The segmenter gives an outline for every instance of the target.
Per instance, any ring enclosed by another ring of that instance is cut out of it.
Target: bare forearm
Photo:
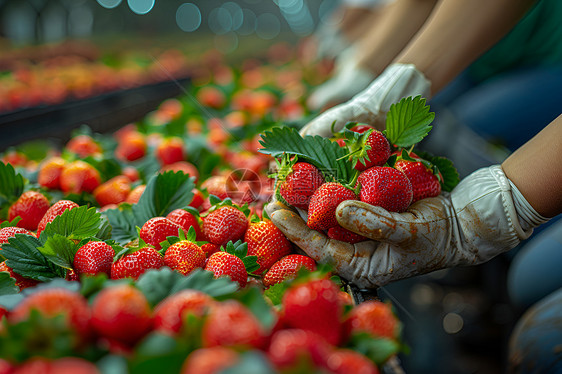
[[[542,215],[548,217],[552,217],[562,212],[562,159],[559,154],[562,149],[562,114],[538,134],[506,159],[502,165],[503,170],[508,178],[514,183],[534,209]]]
[[[432,93],[435,94],[482,54],[497,42],[511,30],[536,0],[440,0],[427,22],[395,60],[399,63],[413,63],[432,83]]]
[[[361,38],[358,43],[359,46],[358,65],[367,68],[377,75],[381,73],[394,59],[423,25],[438,0],[397,0],[381,10],[376,22],[369,30],[365,37]]]

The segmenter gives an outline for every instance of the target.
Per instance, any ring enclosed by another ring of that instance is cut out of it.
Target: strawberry
[[[210,176],[207,180],[203,181],[201,185],[201,189],[207,189],[208,194],[216,196],[220,199],[223,200],[227,198],[229,192],[238,190],[234,183],[233,179],[223,175],[218,175],[216,176]]]
[[[205,270],[213,272],[215,278],[223,276],[229,276],[232,281],[238,282],[241,288],[245,287],[247,283],[248,273],[252,273],[259,268],[256,256],[247,256],[247,243],[243,243],[240,241],[234,242],[236,243],[230,242],[220,251],[213,254],[209,257],[205,266]]]
[[[5,164],[10,164],[15,167],[16,166],[25,166],[28,162],[29,161],[26,155],[20,152],[13,150],[12,150],[5,153],[0,160],[2,162]]]
[[[245,235],[244,240],[248,245],[248,254],[257,256],[257,261],[260,266],[253,274],[261,274],[272,266],[277,261],[283,257],[291,253],[292,245],[280,230],[269,220],[250,223]]]
[[[158,269],[165,265],[162,255],[153,248],[149,247],[145,247],[126,255],[112,264],[111,271],[111,279],[131,278],[136,279],[147,270],[152,269]]]
[[[318,189],[312,196],[309,206],[307,225],[314,230],[326,230],[338,225],[335,213],[337,206],[342,202],[348,200],[357,200],[356,193],[340,184],[335,182],[330,182],[322,185]]]
[[[152,319],[150,306],[145,296],[137,289],[130,285],[118,285],[103,289],[95,298],[91,307],[92,319],[92,325],[94,329],[100,336],[112,341],[116,341],[128,345],[133,345],[148,333],[152,326]]]
[[[352,137],[348,136],[346,142],[351,152],[354,165],[356,170],[362,171],[374,166],[381,166],[385,164],[391,155],[391,150],[390,145],[383,133],[372,128],[365,128],[365,125],[358,125],[351,128],[352,132],[360,133],[362,135]],[[348,131],[346,128],[344,131]]]
[[[358,180],[361,185],[360,200],[369,204],[381,207],[392,212],[403,212],[408,208],[412,201],[413,194],[411,182],[402,171],[389,167],[379,167],[375,166],[365,171],[360,174]]]
[[[26,229],[19,227],[6,227],[1,229],[0,230],[0,247],[1,249],[1,244],[5,244],[8,243],[8,239],[13,237],[17,234],[25,234],[34,236],[34,234]]]
[[[184,143],[182,139],[177,137],[172,137],[163,140],[156,148],[156,156],[162,165],[169,165],[179,161],[185,161]]]
[[[327,367],[330,373],[339,374],[379,374],[379,371],[374,363],[361,353],[348,349],[337,349],[328,356],[327,363]]]
[[[426,167],[421,161],[413,161],[401,159],[398,159],[393,167],[405,173],[412,185],[413,195],[412,203],[425,198],[438,196],[441,192],[441,185],[438,177],[431,168]]]
[[[314,260],[307,256],[295,254],[291,254],[284,257],[272,265],[263,278],[263,282],[264,286],[269,287],[275,284],[283,282],[283,281],[295,278],[298,271],[301,267],[304,267],[310,271],[316,271],[316,264]]]
[[[166,333],[173,335],[179,333],[183,325],[185,316],[191,313],[198,317],[202,317],[207,313],[208,309],[214,305],[215,301],[211,297],[204,293],[196,290],[186,289],[166,298],[157,305],[154,310],[154,329]]]
[[[128,178],[131,183],[138,181],[140,179],[140,175],[138,170],[135,167],[131,166],[125,166],[122,170],[122,175],[123,175]]]
[[[353,244],[364,241],[369,239],[361,235],[357,234],[338,225],[328,229],[327,236],[332,239],[349,243]]]
[[[245,214],[240,210],[233,206],[222,206],[208,214],[203,220],[202,231],[209,242],[220,245],[224,245],[230,241],[235,241],[243,237],[248,227],[248,220]]]
[[[51,157],[43,162],[39,168],[38,177],[38,183],[43,187],[50,189],[60,189],[60,177],[64,168],[66,161],[59,157]]]
[[[167,248],[164,257],[164,262],[166,266],[184,275],[188,275],[192,271],[197,268],[202,268],[205,266],[206,256],[205,251],[200,246],[193,242],[188,240],[183,240],[174,244]]]
[[[186,210],[182,209],[176,209],[169,213],[166,217],[167,219],[181,227],[186,233],[189,231],[190,227],[193,227],[196,233],[196,240],[203,240],[204,238],[201,230],[199,221],[195,215]]]
[[[99,173],[92,165],[80,160],[78,160],[65,165],[60,177],[60,186],[62,191],[66,193],[74,193],[78,194],[84,192],[92,193],[101,183],[101,178]]]
[[[127,196],[126,200],[124,201],[130,204],[136,204],[139,200],[143,193],[146,188],[146,185],[142,184],[143,185],[139,185],[132,190]]]
[[[224,371],[224,370],[237,364],[239,360],[239,355],[235,350],[226,347],[216,346],[217,347],[205,348],[201,348],[194,351],[188,356],[182,367],[181,374],[218,374]]]
[[[278,177],[281,182],[279,186],[279,193],[287,203],[300,209],[307,210],[312,196],[316,191],[325,181],[323,176],[315,166],[305,162],[296,162],[291,168],[288,174],[283,178],[282,174]]]
[[[84,158],[90,156],[100,155],[102,153],[102,149],[98,143],[93,140],[91,136],[85,135],[79,135],[72,138],[66,145],[66,149],[71,152],[75,153],[79,158]]]
[[[217,304],[211,309],[209,314],[206,319],[202,329],[202,341],[203,347],[225,346],[247,348],[262,348],[266,341],[266,333],[255,316],[243,305],[239,302],[234,300],[229,300]]]
[[[216,109],[220,109],[224,107],[226,103],[226,97],[222,91],[215,87],[211,86],[204,86],[199,89],[196,95],[197,101],[201,103],[202,105]]]
[[[16,284],[20,289],[20,291],[26,288],[36,286],[39,282],[30,278],[26,278],[14,272],[11,268],[7,266],[5,262],[1,262],[0,265],[0,271],[5,271],[10,273],[10,277],[14,278],[16,280]]]
[[[193,198],[189,205],[190,206],[196,209],[199,209],[203,203],[205,199],[205,197],[202,192],[198,189],[197,190],[196,188],[192,190],[193,194]]]
[[[144,135],[136,131],[131,131],[122,137],[119,141],[117,148],[115,150],[115,154],[118,159],[125,161],[134,161],[144,157],[146,153],[147,149],[147,144],[146,139]]]
[[[291,286],[286,292],[283,298],[282,305],[282,318],[284,323],[288,326],[295,328],[299,328],[313,332],[323,337],[330,344],[337,345],[341,342],[341,338],[343,315],[343,307],[339,301],[338,294],[339,290],[335,283],[327,279],[314,279],[305,282]]]
[[[364,124],[358,124],[353,126],[352,126],[350,130],[354,132],[362,134],[372,129],[374,129],[374,127]]]
[[[75,208],[79,206],[78,204],[72,201],[68,200],[59,200],[48,209],[42,218],[38,225],[37,230],[37,237],[39,237],[41,233],[45,228],[47,224],[53,221],[56,217],[61,215],[65,210]]]
[[[220,251],[221,246],[216,244],[210,243],[206,243],[201,246],[201,247],[206,254],[207,258],[211,256],[213,254]]]
[[[125,201],[131,190],[131,186],[130,182],[128,178],[122,175],[113,178],[103,183],[96,188],[93,192],[94,197],[100,206],[102,207],[109,204],[118,204]]]
[[[333,349],[322,337],[310,331],[298,329],[285,329],[277,332],[272,336],[270,345],[268,351],[268,357],[275,367],[282,372],[316,372],[314,368],[322,368],[326,367],[328,357]]]
[[[33,231],[37,229],[38,225],[42,218],[49,208],[50,206],[48,199],[41,193],[34,191],[26,191],[10,207],[8,211],[8,220],[11,221],[18,216],[22,218],[17,224],[17,226]]]
[[[99,241],[91,241],[79,248],[74,257],[73,264],[73,268],[77,275],[87,274],[88,275],[96,275],[102,273],[106,273],[109,277],[111,274],[111,268],[115,253],[112,247],[106,243]]]
[[[86,299],[78,293],[62,288],[49,288],[40,290],[32,294],[27,297],[13,309],[9,315],[9,321],[12,323],[17,323],[28,319],[30,314],[31,310],[36,309],[42,314],[47,317],[63,316],[67,325],[77,332],[79,337],[84,340],[88,338],[90,334],[90,310]]]
[[[161,249],[161,242],[165,241],[168,236],[178,236],[179,230],[182,228],[168,219],[164,217],[155,217],[148,220],[142,227],[140,231],[140,237],[143,241],[159,250]]]
[[[354,332],[365,332],[370,334],[375,337],[380,337],[392,339],[397,339],[399,335],[401,327],[399,321],[393,312],[390,304],[377,301],[368,301],[358,305],[351,311],[350,318],[353,333]]]
[[[160,170],[161,173],[168,171],[178,172],[181,171],[185,174],[189,174],[192,177],[194,177],[194,182],[197,183],[199,176],[199,172],[197,168],[192,164],[186,161],[178,161],[173,163],[164,165]]]
[[[101,374],[97,367],[93,363],[80,358],[74,357],[65,357],[52,361],[50,365],[51,371],[48,373],[65,374]]]

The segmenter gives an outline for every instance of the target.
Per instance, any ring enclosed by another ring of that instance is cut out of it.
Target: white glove
[[[329,23],[325,23],[315,32],[314,36],[318,42],[317,46],[316,57],[318,60],[325,59],[331,59],[335,58],[347,48],[350,44],[342,34],[340,33],[339,28],[334,25]]]
[[[319,135],[327,137],[332,135],[332,125],[335,121],[334,132],[342,129],[346,123],[351,121],[364,123],[372,125],[382,130],[386,119],[386,114],[392,105],[404,97],[420,95],[425,98],[429,99],[431,82],[411,64],[392,64],[364,90],[347,102],[334,107],[323,113],[305,126],[301,131],[301,135]]]
[[[348,100],[358,93],[366,88],[376,76],[374,73],[367,69],[361,67],[356,64],[356,49],[352,47],[347,49],[337,58],[335,66],[335,74],[327,81],[314,90],[307,101],[308,107],[313,110],[319,110],[330,104],[338,104]]]
[[[336,216],[341,226],[372,239],[354,245],[330,239],[322,233],[310,229],[297,213],[277,202],[268,205],[266,209],[272,221],[292,241],[316,261],[332,263],[339,275],[361,288],[370,288],[383,285],[389,282],[441,269],[462,265],[475,265],[489,260],[495,256],[514,247],[521,241],[529,237],[535,227],[549,220],[537,213],[505,175],[498,164],[477,171],[467,177],[450,193],[444,193],[438,197],[425,199],[415,202],[405,213],[391,213],[381,208],[357,201],[345,201],[338,206]]]

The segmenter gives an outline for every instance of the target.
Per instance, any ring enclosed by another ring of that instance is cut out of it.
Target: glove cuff
[[[523,195],[513,183],[509,181],[511,187],[514,205],[517,215],[519,219],[520,226],[523,232],[525,232],[526,237],[521,237],[521,239],[525,239],[530,236],[534,228],[543,224],[549,221],[550,219],[539,214],[528,202]]]

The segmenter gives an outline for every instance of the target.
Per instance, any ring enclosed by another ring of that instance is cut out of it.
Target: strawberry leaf
[[[273,285],[264,291],[264,296],[268,298],[274,306],[281,306],[283,297],[286,291],[290,286],[290,282],[282,282]]]
[[[258,288],[254,287],[249,287],[239,292],[233,297],[236,299],[248,308],[266,329],[270,329],[275,322],[275,316],[272,312],[271,306],[265,300],[262,293]]]
[[[302,137],[297,130],[286,127],[277,127],[262,134],[260,143],[264,148],[257,150],[264,154],[269,154],[275,157],[280,157],[285,153],[291,155],[296,155],[303,161],[309,162],[318,168],[328,180],[334,180],[346,184],[352,180],[356,173],[347,159],[348,150],[339,146],[337,143],[320,136],[308,136]]]
[[[75,254],[80,246],[80,242],[77,246],[73,241],[66,237],[59,234],[55,234],[47,239],[44,245],[37,249],[50,261],[56,265],[66,269],[72,269]]]
[[[7,227],[16,227],[18,222],[21,220],[21,217],[17,216],[11,221],[5,221],[1,223],[0,224],[0,229]]]
[[[425,160],[429,161],[432,164],[437,167],[437,171],[441,174],[442,178],[440,181],[442,186],[442,190],[449,192],[453,190],[460,181],[460,178],[458,172],[454,166],[452,161],[446,158],[442,157],[434,156],[426,152],[423,152],[416,150],[416,154],[417,154]]]
[[[196,269],[186,276],[165,267],[157,270],[149,270],[139,277],[136,285],[143,293],[151,305],[154,306],[167,297],[185,289],[194,289],[205,293],[213,297],[232,295],[238,289],[238,285],[227,278],[221,278],[215,279],[213,273],[202,269]]]
[[[400,352],[401,350],[401,344],[397,341],[386,338],[374,337],[367,333],[353,333],[348,347],[366,356],[374,362],[380,367],[392,356]]]
[[[0,296],[8,295],[17,294],[20,290],[18,286],[16,286],[16,281],[15,279],[11,277],[9,273],[4,271],[5,272],[0,272]]]
[[[429,112],[430,108],[425,99],[420,96],[404,98],[397,104],[392,104],[387,115],[386,124],[386,130],[383,132],[391,144],[397,147],[409,147],[419,142],[428,134],[432,127],[430,125],[435,117],[435,113]]]
[[[65,270],[51,263],[38,249],[43,246],[43,243],[33,236],[25,234],[16,234],[14,238],[9,238],[9,243],[2,245],[2,254],[6,259],[6,263],[14,272],[23,276],[29,278],[44,282],[52,279],[58,277],[64,278],[66,274]]]
[[[70,239],[75,239],[80,240],[94,236],[100,231],[100,227],[102,223],[100,213],[98,213],[94,207],[90,208],[86,206],[81,206],[76,208],[65,210],[61,215],[56,217],[53,221],[47,224],[45,228],[41,233],[40,238],[42,242],[46,242],[48,237],[54,236],[56,234],[64,236]]]
[[[0,206],[9,205],[16,200],[23,193],[25,185],[25,181],[22,175],[16,172],[14,168],[11,164],[5,164],[2,162],[0,162]],[[7,218],[5,217],[0,217],[0,218]]]

